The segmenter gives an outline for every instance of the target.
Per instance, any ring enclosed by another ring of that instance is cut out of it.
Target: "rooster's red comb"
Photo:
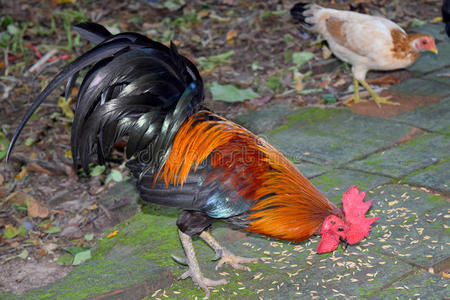
[[[346,223],[348,224],[348,229],[346,237],[348,244],[354,244],[358,242],[368,235],[372,224],[373,223],[380,218],[378,217],[366,218],[365,215],[372,203],[372,200],[363,203],[365,196],[365,192],[360,193],[358,188],[356,186],[352,186],[345,192],[342,199],[343,201],[343,208],[345,216]]]

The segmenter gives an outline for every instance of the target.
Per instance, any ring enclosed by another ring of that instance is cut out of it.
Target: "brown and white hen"
[[[359,81],[374,99],[379,107],[381,103],[386,104],[399,104],[389,101],[389,97],[381,97],[374,92],[365,80],[366,75],[369,70],[391,70],[404,68],[413,64],[422,51],[438,52],[433,37],[427,34],[408,34],[399,26],[386,18],[346,11],[325,8],[315,4],[297,3],[291,10],[292,17],[312,32],[319,33],[328,43],[331,50],[336,57],[352,65],[354,89],[354,94],[351,99],[356,103],[362,101],[359,95]]]

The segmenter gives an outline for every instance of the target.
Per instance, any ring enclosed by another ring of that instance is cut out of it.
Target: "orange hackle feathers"
[[[213,113],[206,111],[200,111],[189,118],[178,131],[174,141],[167,161],[161,170],[155,178],[155,182],[163,178],[166,184],[179,185],[182,187],[190,171],[192,166],[196,169],[200,163],[204,161],[215,149],[226,143],[236,136],[253,135],[252,133],[234,123],[227,120]],[[205,116],[210,116],[216,118],[213,120],[209,120]]]
[[[262,139],[240,126],[208,111],[200,111],[189,118],[177,133],[167,161],[156,177],[155,181],[163,179],[167,185],[183,185],[192,167],[196,167],[211,155],[211,165],[214,169],[205,180],[209,181],[216,180],[223,182],[225,190],[231,193],[233,201],[244,199],[253,204],[248,216],[249,224],[246,230],[282,239],[294,241],[302,241],[319,232],[324,219],[331,213],[343,218],[341,211],[333,204],[328,201],[296,168],[289,160],[274,147]]]

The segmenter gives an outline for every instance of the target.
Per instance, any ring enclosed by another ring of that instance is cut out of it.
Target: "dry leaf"
[[[26,193],[27,192],[21,191],[17,191],[12,193],[6,198],[6,200],[4,204],[10,204],[14,203],[20,205],[26,205],[28,201],[29,202],[34,201],[36,200],[31,196]]]
[[[42,204],[33,198],[34,201],[29,201],[28,206],[28,215],[32,217],[33,218],[37,218],[37,217],[41,218],[45,218],[48,217],[49,213],[49,210]]]
[[[208,17],[211,11],[209,10],[202,10],[196,14],[201,18]]]
[[[27,172],[27,169],[25,168],[23,168],[20,173],[16,175],[16,179],[21,180],[23,179]]]
[[[42,167],[36,163],[34,162],[30,162],[32,163],[28,163],[26,167],[27,170],[30,171],[38,172],[50,175],[54,175],[53,174],[50,170],[48,170]]]
[[[0,185],[1,187],[4,183],[4,178],[2,174],[0,174]]]
[[[76,0],[51,0],[51,4],[55,6],[61,4],[72,3],[76,3]]]
[[[346,83],[345,79],[341,78],[337,80],[333,85],[335,87],[341,86],[342,85]]]
[[[235,39],[237,36],[237,31],[234,29],[233,29],[229,31],[228,32],[226,35],[226,40],[228,44],[233,45],[235,44]]]
[[[293,77],[295,82],[295,86],[294,87],[298,92],[302,91],[304,87],[303,86],[302,79],[303,81],[304,76],[303,74],[298,72],[294,72],[294,76]]]

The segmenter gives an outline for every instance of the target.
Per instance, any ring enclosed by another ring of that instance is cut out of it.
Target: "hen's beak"
[[[436,54],[438,54],[438,52],[437,48],[433,48],[428,51],[430,51]]]

